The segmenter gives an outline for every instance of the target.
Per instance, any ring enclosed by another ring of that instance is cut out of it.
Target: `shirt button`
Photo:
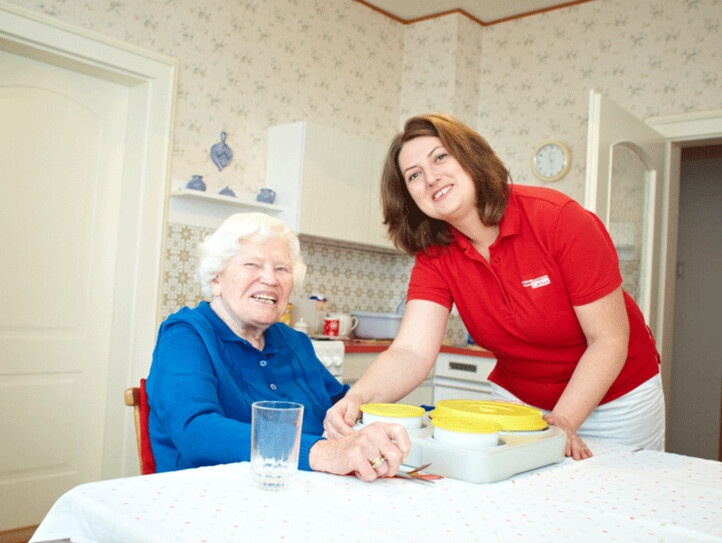
[[[502,299],[502,302],[505,306],[507,303],[506,299]]]
[[[261,367],[263,367],[267,366],[267,361],[265,360],[261,360],[259,363]]]
[[[277,388],[278,387],[274,384],[270,384],[270,388],[275,391]]]
[[[493,257],[493,259],[492,259],[494,263],[498,263],[500,262],[500,258],[498,257]]]

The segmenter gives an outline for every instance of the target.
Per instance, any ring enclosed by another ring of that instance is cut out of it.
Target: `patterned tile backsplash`
[[[413,260],[407,255],[384,253],[346,247],[318,240],[302,239],[301,244],[302,253],[308,270],[303,285],[297,285],[291,298],[306,298],[312,294],[322,294],[328,299],[329,311],[353,311],[394,312],[398,304],[405,295]],[[163,280],[162,319],[184,306],[194,307],[203,299],[195,275],[198,261],[197,248],[199,243],[212,233],[213,229],[170,223],[168,230],[166,257],[166,267]],[[455,346],[465,344],[467,333],[459,317],[452,315],[447,326],[445,339]]]

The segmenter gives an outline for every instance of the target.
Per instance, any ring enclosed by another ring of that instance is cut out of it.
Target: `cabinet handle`
[[[453,361],[449,363],[449,369],[463,371],[473,373],[477,373],[477,367],[475,364],[471,364],[458,362],[453,362]]]

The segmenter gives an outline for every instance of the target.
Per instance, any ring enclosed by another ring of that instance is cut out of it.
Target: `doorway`
[[[722,286],[719,279],[722,275],[722,151],[722,145],[698,145],[682,148],[681,155],[677,254],[675,285],[674,322],[671,379],[673,384],[668,402],[667,451],[714,460],[722,460],[722,437],[720,433],[722,366],[722,338],[719,312],[722,305]]]
[[[0,432],[4,445],[0,458],[0,531],[37,524],[59,496],[73,486],[89,480],[130,475],[129,465],[138,471],[133,424],[122,402],[123,389],[147,372],[157,330],[160,261],[177,64],[174,59],[142,50],[0,0],[0,113],[8,129],[1,139],[4,237],[2,247],[9,260],[3,271],[3,312],[0,318]]]

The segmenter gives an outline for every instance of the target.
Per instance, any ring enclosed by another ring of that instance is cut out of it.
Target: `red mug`
[[[325,318],[323,328],[323,335],[328,336],[338,336],[339,332],[339,328],[340,322],[338,318]]]

